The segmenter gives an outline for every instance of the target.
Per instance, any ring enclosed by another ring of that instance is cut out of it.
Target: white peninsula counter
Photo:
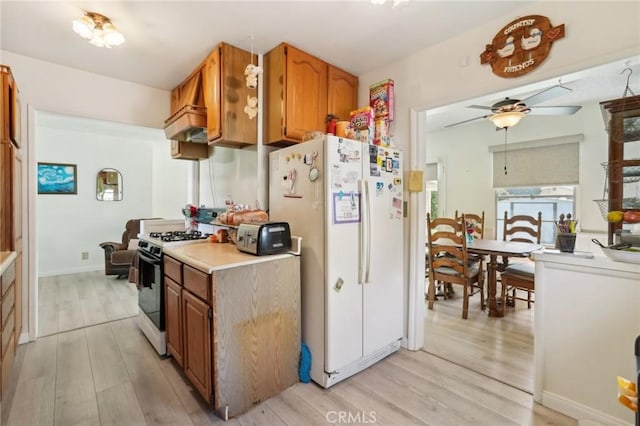
[[[597,253],[595,257],[591,258],[563,253],[535,253],[536,298],[534,327],[535,355],[534,399],[541,404],[578,419],[591,419],[607,425],[618,424],[634,424],[634,414],[617,401],[617,376],[622,376],[632,380],[636,377],[634,347],[635,338],[640,334],[640,265],[613,261]]]

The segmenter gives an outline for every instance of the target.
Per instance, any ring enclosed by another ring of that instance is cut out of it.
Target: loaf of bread
[[[269,219],[267,212],[263,210],[246,210],[236,212],[232,211],[225,213],[221,214],[218,218],[219,222],[224,224],[236,226],[242,223],[251,222],[261,222],[268,221]]]

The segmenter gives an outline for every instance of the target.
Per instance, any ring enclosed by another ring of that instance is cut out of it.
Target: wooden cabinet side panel
[[[263,56],[264,75],[263,78],[263,91],[265,99],[263,106],[263,118],[264,128],[263,135],[264,143],[270,143],[280,141],[284,138],[284,128],[286,125],[285,118],[286,100],[284,95],[286,87],[285,69],[286,61],[284,44],[280,44]]]
[[[216,271],[216,292],[215,297],[216,327],[215,331],[216,349],[215,365],[216,377],[216,391],[215,408],[220,411],[229,406],[229,416],[235,416],[245,411],[258,402],[263,401],[289,387],[298,381],[298,363],[301,337],[300,308],[300,265],[298,256]]]
[[[316,131],[324,132],[326,128],[327,94],[327,82],[328,64],[319,59],[288,45],[287,56],[286,114],[287,118],[285,137],[301,140],[307,132]]]
[[[338,120],[350,120],[350,112],[356,109],[357,105],[358,87],[358,78],[334,66],[328,65],[328,107],[327,114],[333,114],[338,116]]]
[[[212,51],[206,60],[203,69],[203,90],[205,101],[205,105],[207,108],[207,136],[209,141],[218,139],[222,136],[221,99],[221,61],[220,46]]]
[[[220,59],[221,63],[221,101],[222,111],[220,115],[222,132],[222,141],[247,145],[257,143],[257,116],[252,119],[244,112],[248,97],[257,97],[257,88],[251,89],[247,87],[244,72],[248,64],[257,64],[257,55],[253,55],[249,52],[224,43],[220,47],[222,52]]]
[[[183,363],[184,372],[198,391],[204,397],[206,401],[210,401],[211,389],[211,367],[212,363],[211,348],[211,328],[208,315],[210,307],[187,291],[182,290],[183,330],[183,340],[184,344]]]
[[[183,352],[182,329],[182,315],[181,286],[165,275],[165,308],[166,344],[169,352],[181,367],[183,364]]]

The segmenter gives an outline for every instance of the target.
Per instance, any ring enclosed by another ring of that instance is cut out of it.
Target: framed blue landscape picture
[[[44,163],[38,162],[37,177],[38,194],[77,194],[77,170],[75,164]]]

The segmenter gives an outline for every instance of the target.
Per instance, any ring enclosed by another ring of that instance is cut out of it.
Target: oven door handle
[[[161,264],[161,260],[156,258],[151,257],[145,254],[145,253],[141,251],[140,250],[138,254],[140,259],[144,261],[153,265],[159,265]]]

